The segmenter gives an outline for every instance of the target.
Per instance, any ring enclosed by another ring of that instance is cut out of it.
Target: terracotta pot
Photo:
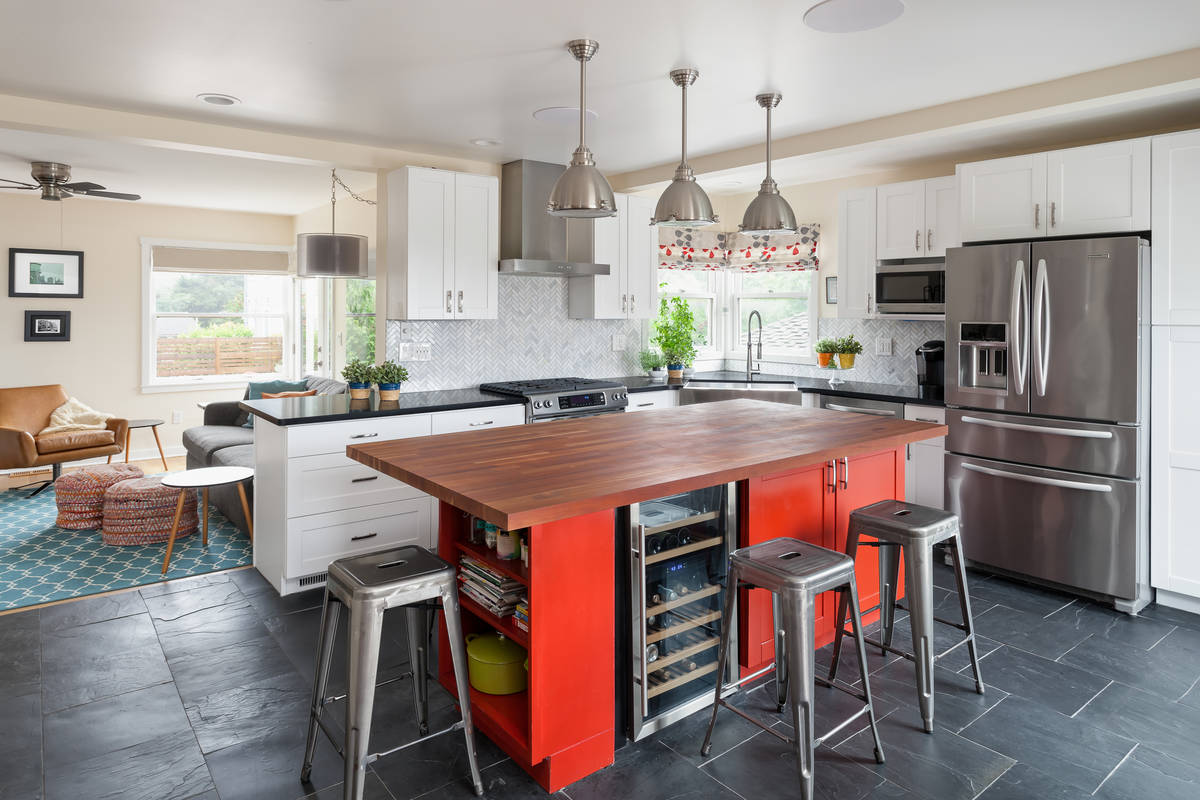
[[[856,354],[848,353],[838,353],[838,359],[839,367],[843,369],[850,369],[854,367]]]
[[[819,366],[824,367],[828,367],[831,362],[833,354],[831,353],[817,353],[818,362]]]

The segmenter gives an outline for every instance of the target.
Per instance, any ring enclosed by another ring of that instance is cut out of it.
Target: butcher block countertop
[[[668,411],[600,415],[580,419],[347,446],[347,456],[509,531],[715,485],[782,472],[838,458],[866,454],[947,435],[948,427],[748,399],[740,399],[680,407]]]

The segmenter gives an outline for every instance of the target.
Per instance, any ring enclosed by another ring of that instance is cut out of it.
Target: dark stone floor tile
[[[305,726],[293,726],[275,730],[265,737],[219,750],[205,757],[221,800],[296,800],[308,793],[340,783],[343,777],[343,762],[326,738],[319,735],[310,785],[302,784],[299,777],[304,755],[306,732]]]
[[[85,598],[44,608],[41,612],[41,630],[50,631],[118,618],[146,612],[147,608],[139,592],[134,590],[111,594]]]
[[[481,772],[481,778],[484,788],[484,796],[490,800],[544,800],[549,796],[544,789],[516,764],[511,759],[507,759]],[[469,778],[464,778],[451,782],[420,796],[420,800],[471,800],[476,797]],[[553,796],[566,800],[566,796],[560,792]]]
[[[1200,755],[1200,710],[1115,682],[1102,692],[1078,714],[1077,719],[1097,727],[1139,742],[1169,756],[1194,763]]]
[[[1195,634],[1185,629],[1178,628],[1149,650],[1100,639],[1090,638],[1063,656],[1061,661],[1121,683],[1159,695],[1169,700],[1177,700],[1189,691],[1200,676],[1200,653],[1193,652],[1190,645],[1179,633]]]
[[[364,800],[395,800],[394,796],[390,793],[379,777],[372,771],[368,771],[364,789]],[[303,795],[300,800],[343,800],[343,782],[309,794]],[[475,797],[472,790],[468,796]],[[455,795],[444,795],[450,797]]]
[[[43,701],[46,713],[170,681],[171,676],[150,619],[145,613],[49,632],[42,635]]]
[[[565,791],[572,800],[605,800],[618,797],[641,798],[645,800],[700,800],[710,798],[733,800],[738,796],[662,744],[653,742],[630,745],[615,753],[614,764],[566,787]]]
[[[169,659],[174,660],[187,656],[218,650],[229,645],[266,636],[268,631],[261,620],[244,599],[237,602],[204,608],[168,618],[155,618],[154,623],[163,651]]]
[[[988,638],[1049,659],[1055,660],[1089,637],[1088,633],[1077,630],[1067,622],[1050,622],[1038,614],[1015,609],[1002,605],[997,605],[980,614],[975,615],[976,632]]]
[[[1143,800],[1150,797],[1156,800],[1194,800],[1200,796],[1200,768],[1194,758],[1187,762],[1169,757],[1144,746],[1139,746],[1133,753],[1109,778],[1095,795],[1099,800]]]
[[[186,800],[220,800],[220,799],[215,789],[190,797]]]
[[[824,735],[864,707],[862,701],[838,689],[816,686],[815,691],[814,717],[817,736]],[[773,681],[761,694],[761,709],[746,708],[756,716],[780,720],[786,735],[791,736],[794,729],[790,709],[786,708],[780,713],[775,712],[775,687]],[[858,732],[869,728],[868,716],[862,715],[825,742],[828,747],[835,747]],[[898,709],[898,704],[873,690],[873,704],[877,721]],[[873,749],[861,754],[865,757],[873,756]]]
[[[1110,683],[1108,679],[1067,664],[1049,660],[1005,645],[980,662],[985,684],[996,687],[1046,706],[1068,716],[1072,716]]]
[[[1140,616],[1150,619],[1183,627],[1193,630],[1200,631],[1200,615],[1157,603],[1152,603],[1140,612]]]
[[[935,586],[948,590],[957,591],[957,586],[955,571],[952,567],[940,560],[935,559],[933,565],[933,582]],[[974,590],[977,585],[990,581],[992,577],[989,573],[968,567],[967,574],[968,591],[974,596]]]
[[[763,734],[762,730],[734,713],[725,709],[719,711],[713,735],[711,752],[708,757],[701,756],[700,751],[711,716],[711,706],[694,713],[650,736],[645,740],[661,743],[686,760],[697,766],[728,751],[755,735]],[[782,717],[774,713],[774,704],[771,700],[770,715],[761,715],[765,722],[772,725]],[[761,686],[748,695],[762,695],[764,708],[767,702],[767,693]]]
[[[146,598],[145,603],[154,621],[175,621],[199,610],[245,600],[237,584],[229,579],[221,582],[197,586],[188,590]]]
[[[180,592],[190,591],[200,587],[226,582],[230,580],[230,573],[226,571],[217,572],[165,581],[141,587],[139,590],[143,597],[147,599],[151,597],[160,596]]]
[[[1089,793],[1094,792],[1107,775],[1135,747],[1135,742],[1111,732],[1061,714],[1040,704],[1015,696],[1010,696],[962,731],[962,736],[1026,764],[1062,782]]]
[[[1023,763],[1016,763],[979,796],[978,800],[1086,800],[1092,795],[1075,787],[1067,785]]]
[[[42,667],[40,653],[40,610],[34,610],[0,616],[0,699],[22,696],[41,691]]]
[[[1200,709],[1200,680],[1198,680],[1187,693],[1180,698],[1179,702],[1190,707]]]
[[[954,671],[962,670],[970,665],[969,648],[964,643],[949,653],[945,652],[965,638],[963,632],[948,625],[934,622],[934,645],[935,653],[946,653],[937,663],[941,666]],[[896,621],[893,630],[893,646],[912,652],[913,648],[910,618]],[[977,626],[976,631],[976,649],[980,658],[999,648],[1002,644],[981,634]],[[947,619],[957,620],[960,616],[955,605],[949,616],[942,610],[935,611],[935,615]],[[977,621],[981,613],[973,608],[973,616]]]
[[[213,789],[213,783],[206,764],[190,731],[186,730],[159,738],[152,738],[120,749],[68,764],[47,772],[45,786],[47,800],[75,800],[86,797],[90,800],[183,800]]]
[[[0,743],[0,800],[35,800],[42,797],[42,720],[40,691],[23,696],[8,698],[0,702],[0,729],[3,733]]]
[[[417,796],[469,775],[469,771],[464,737],[461,731],[433,737],[422,743],[380,759],[372,765],[391,792],[400,800]],[[503,761],[507,756],[477,729],[475,735],[477,759],[481,770]],[[399,732],[373,726],[372,737],[374,747],[390,748],[413,738],[408,727]],[[430,731],[442,730],[458,719],[458,711],[451,706],[430,710]]]
[[[254,567],[230,570],[228,574],[229,580],[237,584],[243,595],[247,597],[267,591],[274,592],[274,588],[261,573]]]
[[[248,595],[247,598],[263,619],[321,607],[324,599],[324,588],[317,588],[291,594],[281,597],[273,588],[269,592],[263,591]]]
[[[189,653],[168,661],[174,681],[185,704],[208,695],[273,678],[282,680],[284,676],[300,677],[292,664],[273,638],[268,635],[234,643],[214,650]]]
[[[977,605],[998,604],[1043,617],[1052,613],[1075,601],[1074,596],[1057,591],[1013,580],[1000,576],[994,576],[990,579],[977,585],[969,584],[972,602]]]
[[[1149,649],[1171,632],[1175,626],[1170,623],[1157,621],[1141,616],[1132,616],[1101,605],[1084,600],[1077,601],[1047,617],[1048,621],[1070,623],[1077,631],[1089,633],[1098,638],[1125,644],[1143,649]]]
[[[793,797],[800,795],[798,767],[793,748],[769,733],[755,737],[705,765],[701,770],[744,798]],[[884,779],[866,767],[875,765],[872,746],[868,746],[865,751],[847,744],[838,750],[821,746],[815,752],[813,772],[814,794],[816,798],[836,798],[840,800],[859,800],[884,783]],[[655,797],[670,797],[668,787],[661,787]],[[566,789],[572,800],[579,800],[572,785]],[[618,796],[635,797],[640,793],[631,792]],[[654,780],[652,768],[645,780]],[[618,794],[596,796],[614,797]]]
[[[944,729],[937,730],[935,734],[927,734],[919,727],[899,718],[898,714],[892,714],[881,721],[879,727],[887,763],[880,765],[871,762],[866,765],[878,775],[918,796],[942,800],[971,800],[1013,764],[1013,760]],[[838,747],[840,753],[871,752],[870,732],[864,731]]]
[[[317,608],[268,618],[263,622],[302,677],[311,682],[315,672],[316,658],[322,611]],[[408,661],[407,640],[402,612],[394,611],[385,614],[380,646],[379,679],[383,680],[405,670]],[[330,685],[334,688],[345,686],[347,681],[348,649],[348,627],[346,615],[343,613],[331,667]],[[430,664],[436,663],[431,654]]]
[[[188,718],[172,684],[167,683],[70,708],[60,712],[45,714],[43,742],[47,775],[70,766],[74,762],[83,761],[128,748],[146,741],[164,739],[182,733],[191,734]]]
[[[202,752],[209,754],[227,747],[251,742],[264,738],[276,730],[286,728],[303,728],[307,723],[312,688],[292,672],[286,676],[276,676],[257,682],[218,692],[186,703],[185,709]]]
[[[934,720],[937,727],[956,733],[981,716],[1006,697],[1008,693],[994,686],[986,685],[987,675],[985,670],[985,694],[981,695],[976,692],[973,677],[967,672],[958,673],[936,666],[934,677]],[[892,704],[894,721],[905,724],[916,730],[924,730],[920,712],[914,664],[901,659],[871,676],[872,691],[883,702]]]

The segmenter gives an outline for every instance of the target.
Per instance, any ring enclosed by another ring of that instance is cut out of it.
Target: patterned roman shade
[[[818,223],[801,224],[796,234],[776,235],[748,235],[737,232],[723,232],[706,229],[659,227],[659,266],[663,268],[690,270],[728,270],[746,272],[816,270],[820,264],[816,252],[821,229]]]

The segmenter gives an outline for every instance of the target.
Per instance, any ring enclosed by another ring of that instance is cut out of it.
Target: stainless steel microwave
[[[876,302],[878,312],[884,314],[945,314],[945,263],[930,264],[898,264],[878,265],[876,272]]]

